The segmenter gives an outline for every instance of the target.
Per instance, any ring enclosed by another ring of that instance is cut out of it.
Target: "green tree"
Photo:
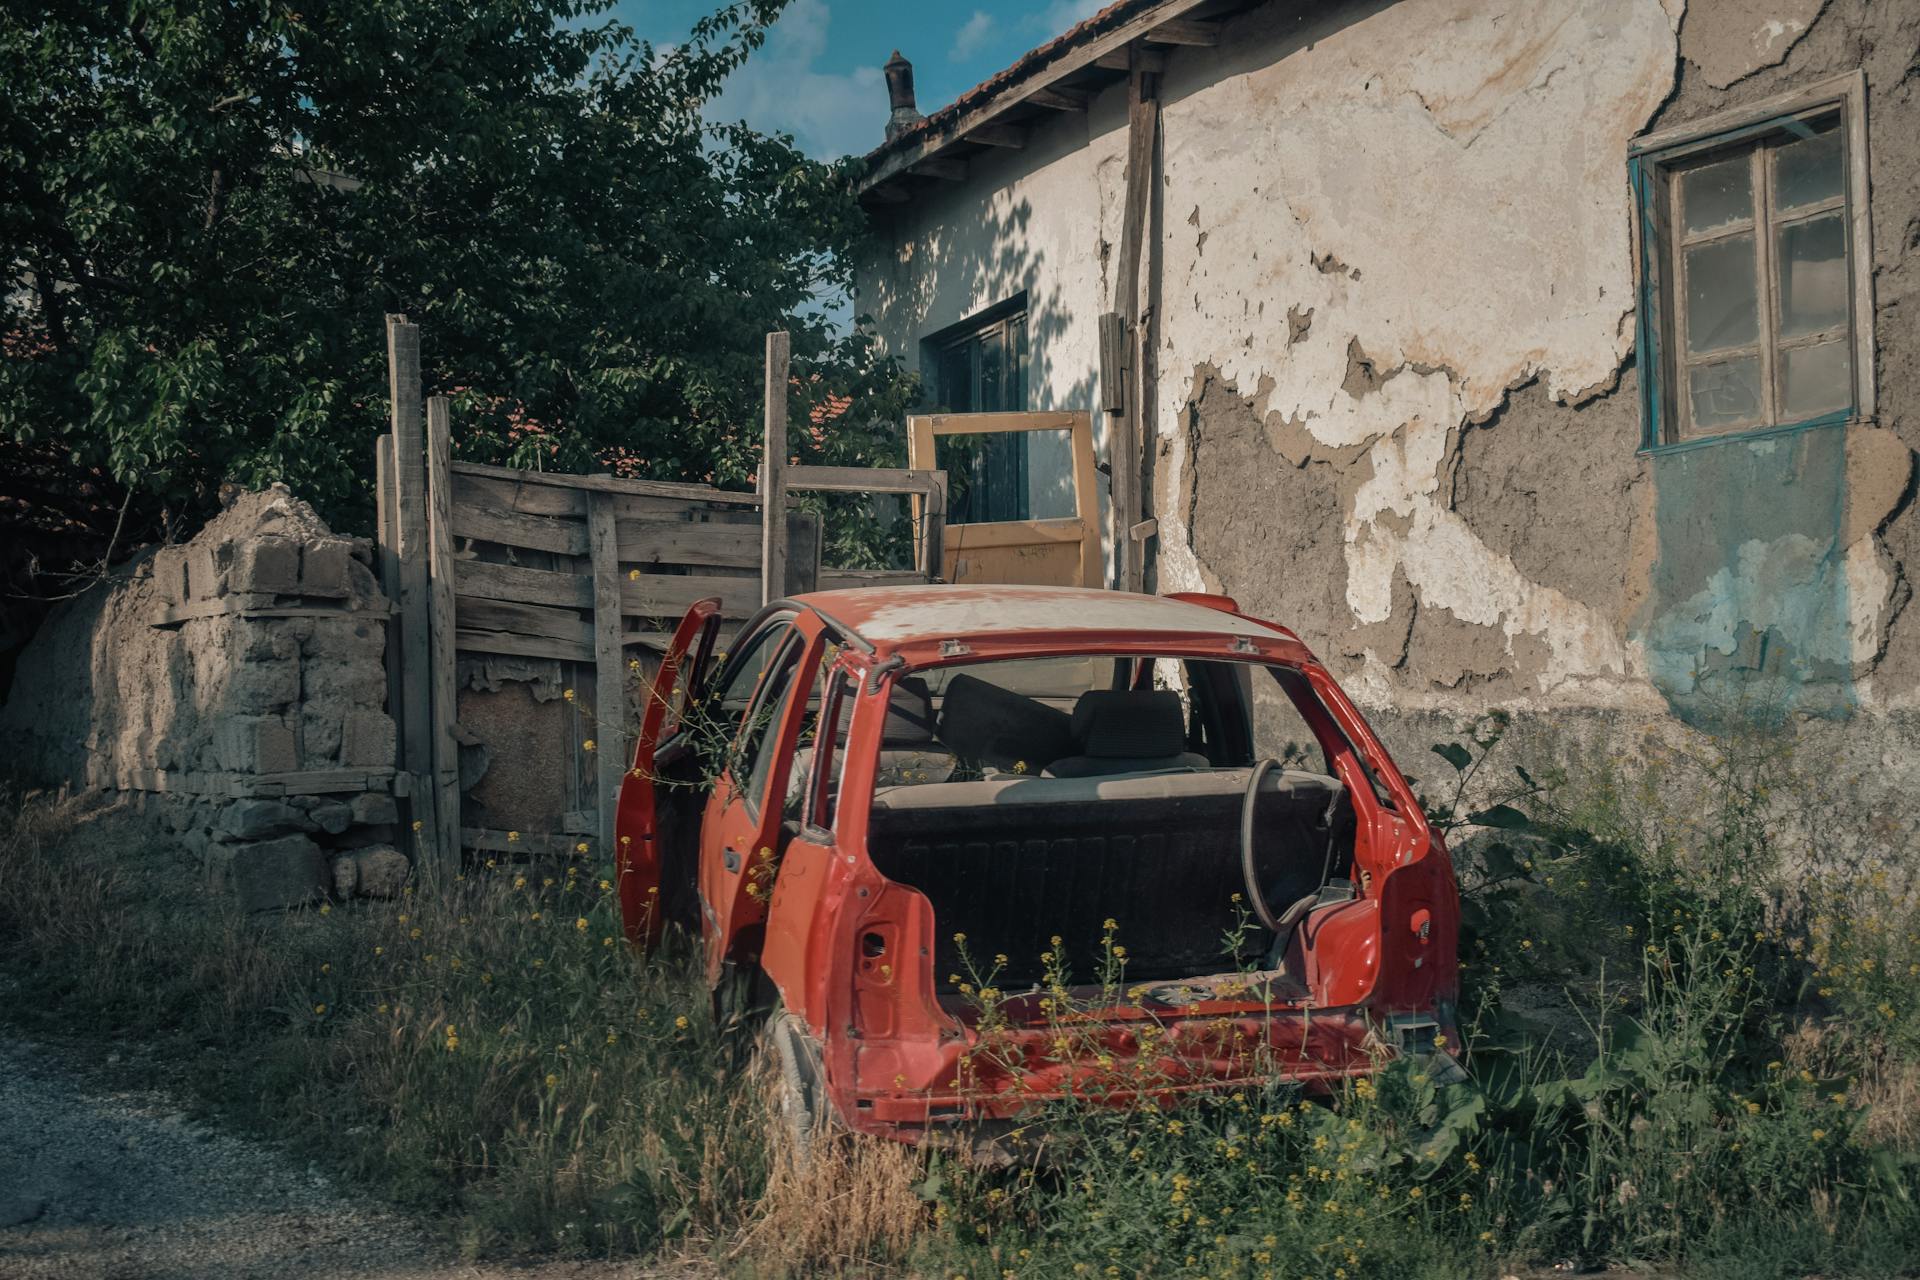
[[[371,444],[387,412],[382,315],[402,311],[422,325],[427,390],[456,395],[456,451],[479,460],[575,471],[616,464],[633,475],[746,485],[757,461],[763,332],[785,326],[795,335],[794,421],[805,427],[812,406],[851,397],[853,409],[795,437],[798,452],[841,463],[888,461],[909,385],[860,333],[835,335],[817,301],[846,292],[852,242],[865,231],[845,166],[808,160],[785,138],[706,118],[720,84],[758,46],[786,0],[739,0],[700,23],[682,45],[656,48],[605,16],[606,0],[12,0],[0,16],[0,258],[14,265],[0,357],[0,444],[65,465],[188,518],[209,507],[218,484],[286,481],[339,524],[366,527]]]

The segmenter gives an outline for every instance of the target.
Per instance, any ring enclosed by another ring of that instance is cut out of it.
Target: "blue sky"
[[[1100,8],[1105,0],[960,0],[956,3],[902,3],[898,0],[792,0],[764,47],[732,78],[712,114],[717,118],[744,119],[761,130],[790,132],[805,151],[821,158],[868,150],[880,142],[888,108],[881,67],[896,46],[914,64],[918,105],[930,112]],[[656,44],[678,43],[696,19],[718,8],[723,0],[617,0],[618,16]]]

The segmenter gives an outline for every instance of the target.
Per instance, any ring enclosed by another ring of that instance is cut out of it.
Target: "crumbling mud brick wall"
[[[1878,771],[1910,753],[1920,695],[1920,632],[1905,615],[1920,530],[1911,499],[1920,394],[1920,341],[1905,313],[1920,267],[1920,108],[1912,69],[1920,48],[1920,8],[1845,0],[1609,0],[1569,6],[1498,6],[1414,0],[1348,24],[1331,15],[1300,52],[1200,94],[1218,118],[1287,121],[1274,132],[1184,129],[1168,107],[1167,198],[1192,217],[1167,240],[1159,488],[1163,584],[1230,591],[1252,609],[1297,625],[1405,747],[1433,740],[1466,714],[1496,705],[1589,739],[1619,738],[1664,722],[1718,728],[1731,712],[1798,724],[1837,764]],[[1872,258],[1878,414],[1842,427],[1645,454],[1635,336],[1634,222],[1624,160],[1636,135],[1697,121],[1856,69],[1866,72],[1873,243],[1853,249]]]
[[[279,488],[242,495],[188,543],[147,551],[53,613],[23,654],[0,726],[5,756],[27,775],[80,788],[132,793],[156,820],[156,843],[174,845],[196,860],[212,883],[230,887],[249,909],[282,907],[355,893],[396,894],[410,869],[393,786],[396,730],[384,707],[387,602],[375,583],[369,544],[334,535],[307,504]]]
[[[1920,5],[1858,0],[1354,0],[1326,6],[1261,5],[1229,19],[1216,46],[1167,55],[1154,207],[1159,259],[1145,273],[1158,387],[1150,452],[1159,590],[1218,590],[1302,633],[1407,760],[1476,711],[1503,706],[1521,723],[1617,746],[1715,725],[1730,703],[1796,725],[1820,756],[1905,786],[1920,778],[1920,625],[1909,606],[1920,524],[1912,497],[1920,402],[1920,73]],[[1842,425],[1666,452],[1643,450],[1636,229],[1627,158],[1636,140],[1856,72],[1864,75],[1871,243],[1851,246],[1870,263],[1877,411]],[[1124,86],[1059,122],[1036,125],[1024,150],[971,156],[966,180],[927,188],[880,213],[884,250],[862,270],[862,294],[889,349],[912,360],[921,339],[1009,298],[1026,299],[1036,409],[1096,402],[1098,314],[1113,308],[1127,159]]]

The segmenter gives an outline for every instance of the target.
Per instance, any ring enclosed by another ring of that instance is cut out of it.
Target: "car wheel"
[[[769,1020],[766,1037],[775,1076],[776,1102],[780,1133],[789,1146],[796,1168],[805,1168],[821,1145],[832,1122],[832,1106],[825,1096],[823,1072],[818,1049],[801,1024],[790,1012],[779,1010]]]

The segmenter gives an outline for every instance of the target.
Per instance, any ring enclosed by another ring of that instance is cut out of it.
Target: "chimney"
[[[924,118],[915,105],[912,64],[896,49],[883,68],[887,84],[891,109],[885,132],[886,139],[890,141],[911,128]]]

